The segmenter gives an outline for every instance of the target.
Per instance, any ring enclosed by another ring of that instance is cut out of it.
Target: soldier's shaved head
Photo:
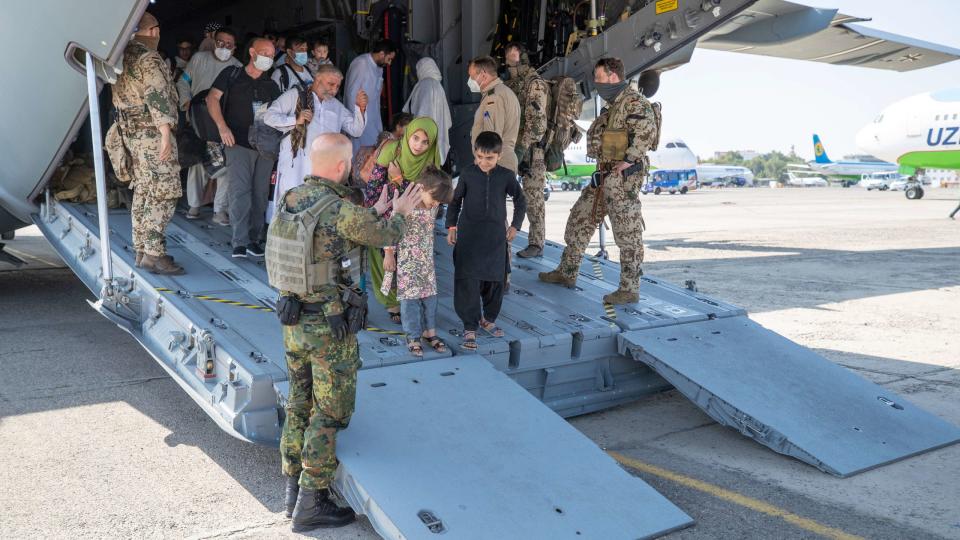
[[[312,174],[320,177],[339,182],[344,182],[349,175],[352,164],[352,144],[346,136],[338,133],[325,133],[318,136],[311,145],[311,152]]]

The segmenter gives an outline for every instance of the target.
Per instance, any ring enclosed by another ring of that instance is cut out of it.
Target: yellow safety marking
[[[389,330],[382,329],[374,327],[368,327],[364,329],[370,332],[389,335],[405,335],[405,332],[401,331]]]
[[[773,517],[777,517],[799,528],[818,535],[835,540],[864,540],[863,538],[798,515],[763,501],[681,474],[625,456],[615,451],[607,451],[608,454],[620,463],[632,469],[654,475],[667,480],[702,492],[717,498],[749,509]]]
[[[603,280],[603,274],[602,267],[599,261],[596,259],[591,258],[590,261],[592,265],[593,269],[594,277],[599,280]]]
[[[679,0],[658,0],[656,3],[656,15],[658,15],[672,11],[674,11],[678,9]]]
[[[605,312],[607,316],[608,317],[612,319],[616,319],[616,313],[615,308],[612,304],[606,303],[603,304],[603,305]]]
[[[237,307],[272,313],[274,309],[266,306],[249,304],[241,302],[225,299],[204,295],[190,295],[191,298]],[[156,288],[155,290],[159,292],[175,293],[177,292],[166,288]]]

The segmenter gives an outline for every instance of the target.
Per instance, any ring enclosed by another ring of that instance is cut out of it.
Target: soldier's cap
[[[160,26],[158,19],[155,16],[148,12],[144,12],[137,25],[136,32],[139,32],[151,29],[151,28]]]

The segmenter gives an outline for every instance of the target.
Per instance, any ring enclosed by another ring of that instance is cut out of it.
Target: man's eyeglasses
[[[235,44],[233,43],[226,42],[221,40],[216,40],[215,44],[219,48],[224,48],[232,50],[235,48]]]

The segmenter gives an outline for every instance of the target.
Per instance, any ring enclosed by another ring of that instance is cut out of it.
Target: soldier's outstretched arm
[[[627,161],[637,162],[645,156],[652,146],[656,133],[657,128],[655,114],[650,103],[644,99],[640,99],[629,104],[625,122],[629,137],[629,144],[626,154]]]
[[[373,208],[364,208],[344,200],[336,219],[336,225],[338,233],[347,239],[358,244],[373,247],[382,247],[396,245],[402,237],[406,227],[404,218],[396,213],[389,218],[380,217]]]

